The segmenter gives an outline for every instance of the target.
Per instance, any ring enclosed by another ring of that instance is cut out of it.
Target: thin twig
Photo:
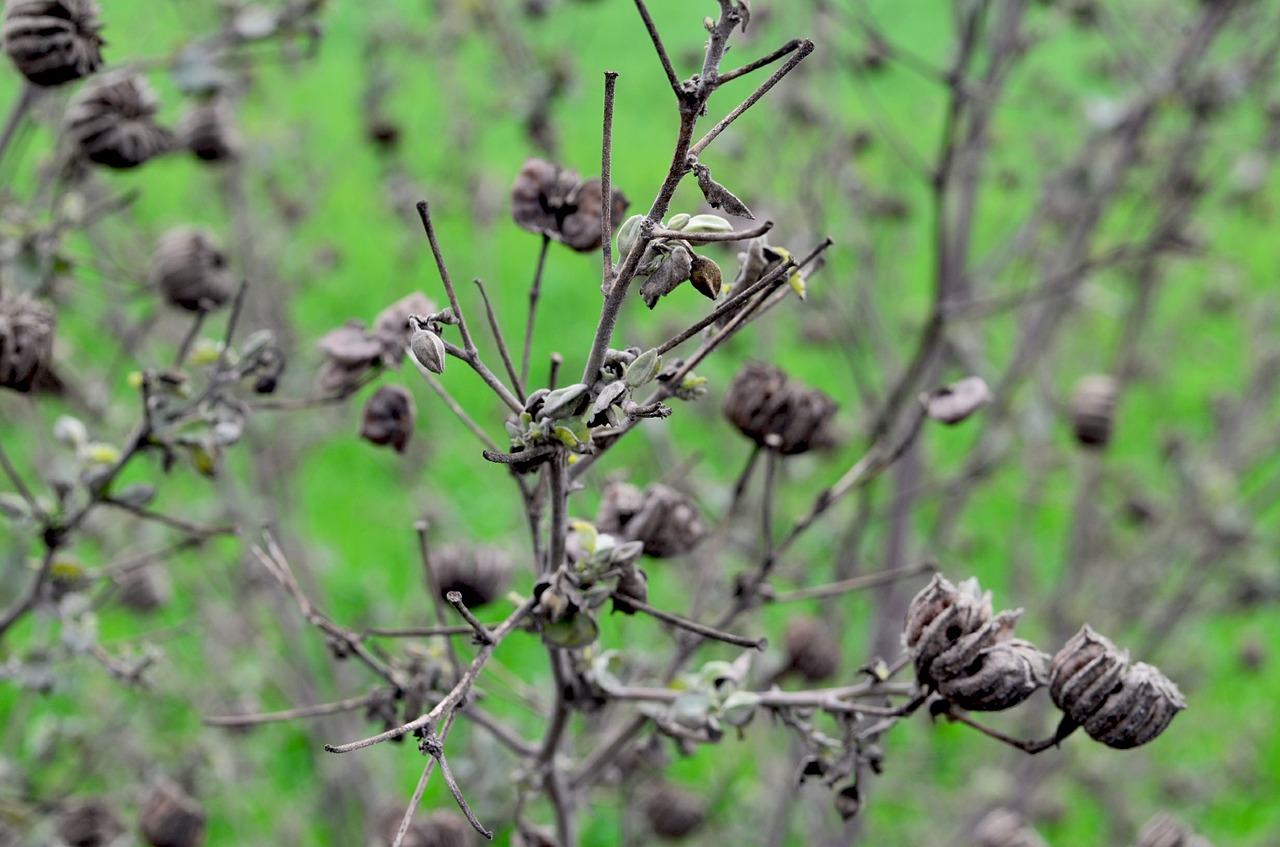
[[[414,792],[403,816],[391,847],[402,847],[407,833],[411,825],[413,817],[419,805],[437,761],[434,757],[429,757]],[[455,715],[451,714],[443,725],[440,736],[443,742],[447,737],[455,719]]]
[[[176,369],[182,368],[185,363],[209,313],[205,308],[197,310],[191,326],[180,345],[174,359],[172,367]]]
[[[683,93],[680,81],[675,71],[659,32],[649,12],[644,0],[635,0],[635,4],[642,18],[667,78],[669,84],[677,97],[681,97]]]
[[[473,828],[487,839],[492,840],[493,832],[482,825],[469,806],[458,785],[452,773],[444,753],[444,740],[429,730],[421,743],[422,751],[437,761],[446,783],[456,802]]]
[[[480,643],[485,644],[493,643],[494,635],[467,607],[463,601],[461,592],[456,591],[450,591],[444,597],[467,622],[474,632]]]
[[[812,41],[805,39],[790,58],[749,96],[718,123],[700,140],[690,148],[689,154],[696,157],[730,125],[757,102],[813,51],[815,46]]]
[[[0,466],[13,484],[17,492],[27,504],[33,515],[43,523],[45,519],[44,514],[32,493],[28,488],[12,463],[2,445],[0,445]]]
[[[39,88],[30,82],[24,81],[17,99],[11,109],[3,129],[0,133],[0,161],[2,161],[17,130],[40,92]]]
[[[800,48],[804,42],[800,39],[793,39],[774,51],[737,69],[718,75],[717,85],[722,85],[770,64]]]
[[[604,112],[603,116],[601,184],[602,199],[601,208],[601,235],[603,260],[602,271],[602,290],[607,292],[612,288],[613,280],[612,234],[614,222],[612,220],[612,196],[611,173],[613,122],[616,84],[618,73],[613,71],[605,71]]]
[[[418,543],[419,556],[423,568],[424,578],[438,624],[442,627],[447,625],[447,617],[441,594],[441,590],[430,555],[430,545],[427,537],[428,523],[425,519],[415,522],[414,528]],[[446,650],[456,679],[461,676],[462,670],[456,647],[451,639],[446,639]]]
[[[415,358],[411,357],[424,380],[443,401],[450,410],[487,448],[496,452],[500,449],[497,444],[486,434],[453,397],[450,393],[434,374],[427,370]]]
[[[551,238],[544,233],[537,261],[534,277],[529,290],[529,307],[524,340],[521,369],[520,384],[525,386],[529,384],[528,379],[536,314],[540,295],[541,281]]]
[[[656,608],[626,594],[615,591],[614,597],[637,610],[664,622],[704,637],[743,647],[764,651],[769,643],[767,638],[753,639],[728,633],[710,626],[686,619],[672,613]]]
[[[937,572],[938,564],[931,560],[914,566],[874,573],[826,584],[783,593],[767,598],[771,602],[782,603],[830,597],[854,591],[866,589],[923,574]]]
[[[722,243],[753,239],[769,232],[774,226],[773,221],[766,221],[752,229],[727,232],[698,232],[694,233],[655,227],[651,236],[656,239],[660,238],[677,239],[696,244],[707,243]]]
[[[370,694],[331,703],[300,707],[274,712],[239,715],[209,716],[202,718],[202,723],[209,726],[236,727],[246,727],[353,711],[366,707],[377,694]]]
[[[518,400],[523,404],[525,397],[522,380],[517,374],[495,312],[493,308],[489,297],[481,279],[477,278],[473,280],[481,295],[489,325],[506,371],[512,382],[512,387]]]
[[[138,507],[108,496],[100,500],[100,504],[122,510],[138,518],[166,525],[195,537],[206,538],[239,534],[239,527],[235,525],[203,525],[185,519]]]

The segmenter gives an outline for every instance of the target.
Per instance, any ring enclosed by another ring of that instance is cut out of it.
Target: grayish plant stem
[[[603,264],[602,273],[603,282],[602,290],[608,292],[613,286],[612,228],[612,186],[611,182],[613,121],[614,113],[616,84],[618,73],[608,70],[605,74],[604,105],[602,144],[601,188],[602,195],[601,212],[601,223]]]
[[[528,376],[532,350],[532,341],[544,267],[551,239],[549,235],[543,234],[534,276],[529,292],[529,307],[525,330],[520,378],[520,385],[529,386]]]
[[[480,293],[485,310],[487,319],[505,369],[512,382],[512,387],[518,400],[523,404],[525,397],[522,380],[516,373],[505,338],[501,330],[500,325],[484,285],[481,279],[477,278],[473,281]]]

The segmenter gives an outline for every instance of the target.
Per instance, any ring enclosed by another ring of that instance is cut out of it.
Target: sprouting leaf
[[[680,213],[671,217],[666,224],[666,228],[675,231],[683,231],[687,225],[693,218],[689,215],[685,213]]]
[[[754,220],[754,216],[746,205],[726,188],[711,177],[710,169],[704,165],[699,164],[694,166],[694,170],[699,187],[708,203],[713,208],[722,209],[728,214]]]
[[[190,448],[190,454],[193,466],[201,474],[209,478],[216,477],[221,449],[216,443],[211,442],[194,444]]]
[[[620,260],[624,260],[634,246],[639,237],[641,223],[646,216],[640,215],[632,215],[619,228],[617,235],[617,246]]]
[[[653,380],[657,376],[661,363],[656,348],[652,348],[642,353],[628,366],[624,376],[624,382],[627,387],[633,390],[642,386]]]
[[[744,691],[735,691],[725,699],[718,713],[720,719],[728,725],[740,728],[749,725],[762,698],[754,692]]]
[[[571,523],[570,527],[577,535],[578,544],[588,555],[596,551],[600,536],[596,528],[589,522],[579,520]]]
[[[671,716],[679,725],[692,729],[698,729],[705,726],[712,707],[711,698],[706,694],[699,691],[691,691],[680,695],[671,705]]]
[[[689,251],[682,246],[676,246],[649,275],[640,288],[641,296],[648,308],[652,309],[660,298],[668,294],[689,278],[692,270],[692,257]]]
[[[64,446],[77,449],[88,443],[88,434],[85,425],[77,418],[65,415],[58,418],[53,428],[53,438]]]
[[[84,444],[79,451],[81,459],[87,463],[107,466],[112,465],[119,461],[121,455],[119,449],[110,444],[99,442]]]
[[[557,622],[544,625],[542,631],[543,639],[552,645],[568,649],[581,649],[596,641],[599,635],[599,629],[593,617],[587,612],[579,609],[572,612]]]
[[[581,401],[585,398],[589,390],[588,386],[582,383],[576,383],[547,393],[540,412],[540,416],[553,419],[569,417],[576,413]]]
[[[627,393],[627,384],[621,380],[616,380],[603,387],[592,406],[590,417],[595,417],[620,400]]]
[[[692,218],[684,228],[683,231],[690,234],[699,233],[725,233],[733,231],[733,226],[725,219],[717,215],[707,214],[701,214]]]

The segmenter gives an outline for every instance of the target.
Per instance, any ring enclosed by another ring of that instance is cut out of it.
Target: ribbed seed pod
[[[375,393],[369,397],[363,409],[359,436],[375,445],[392,447],[396,452],[403,453],[413,433],[416,417],[416,408],[410,393],[403,385],[387,384],[379,387]]]
[[[641,541],[644,545],[644,554],[657,558],[669,558],[689,552],[705,537],[707,530],[695,504],[682,493],[665,485],[655,484],[642,490],[625,483],[613,483],[605,488],[597,520],[597,529],[627,541]]]
[[[142,76],[126,73],[115,73],[98,79],[81,91],[68,107],[65,120],[66,131],[86,159],[96,164],[119,169],[133,168],[171,149],[173,142],[172,133],[156,124],[154,120],[159,101]]]
[[[92,0],[19,0],[7,3],[0,40],[4,50],[18,69],[32,84],[44,87],[57,86],[93,74],[102,65],[100,27],[98,20],[99,8]]]
[[[328,392],[348,391],[356,387],[369,371],[378,366],[382,359],[383,345],[357,320],[352,320],[330,331],[321,338],[318,345],[325,357],[318,375],[317,382],[321,390]]]
[[[1047,847],[1046,842],[1030,827],[1025,819],[1018,813],[1006,808],[996,808],[985,815],[976,826],[974,832],[976,847]]]
[[[76,801],[60,810],[55,822],[55,830],[59,838],[70,847],[107,847],[125,831],[124,823],[112,808],[104,800],[96,798]]]
[[[1120,651],[1107,639],[1097,634],[1086,625],[1054,657],[1050,671],[1050,695],[1054,703],[1075,723],[1081,725],[1092,738],[1113,748],[1126,749],[1142,745],[1157,737],[1187,704],[1177,686],[1155,667],[1144,663],[1128,666],[1128,653]]]
[[[930,418],[952,426],[964,420],[995,399],[983,378],[972,376],[922,394],[919,398]]]
[[[699,829],[705,821],[706,813],[702,801],[690,791],[667,783],[661,783],[642,791],[640,798],[640,810],[653,833],[664,839],[679,839],[687,837]]]
[[[176,784],[168,780],[162,780],[152,785],[142,802],[140,813],[140,828],[146,843],[154,847],[199,847],[204,841],[206,825],[206,816],[200,804],[186,793]]]
[[[51,361],[56,315],[52,307],[25,294],[11,294],[0,289],[0,386],[22,393],[29,393],[35,385],[40,374],[47,369]]]
[[[838,407],[834,400],[824,393],[788,379],[782,370],[770,364],[752,361],[746,364],[737,374],[727,390],[723,410],[729,421],[745,435],[760,445],[783,455],[794,455],[830,445],[833,441],[829,426]]]
[[[234,158],[239,154],[242,143],[233,123],[233,115],[228,104],[220,99],[192,104],[184,112],[177,125],[176,133],[179,145],[203,161],[217,162]]]
[[[1046,682],[1049,657],[1029,642],[1021,639],[1010,639],[981,650],[974,661],[961,675],[938,683],[938,693],[957,706],[972,711],[999,711],[1013,707],[1024,701]]]
[[[449,543],[431,551],[431,565],[442,597],[453,590],[459,592],[465,605],[472,608],[484,605],[498,598],[506,588],[510,580],[512,569],[511,559],[505,551],[488,547],[469,548],[459,544]]]
[[[1076,386],[1070,405],[1070,415],[1073,432],[1079,443],[1085,446],[1101,448],[1108,444],[1111,437],[1118,394],[1118,384],[1113,377],[1105,375],[1090,375],[1080,379]]]
[[[179,226],[168,231],[160,238],[153,256],[151,278],[154,285],[171,305],[190,311],[198,311],[223,306],[235,292],[235,280],[226,256],[213,234],[205,229],[192,226]]]
[[[839,669],[841,658],[840,642],[821,619],[805,616],[794,618],[788,621],[785,633],[785,647],[788,659],[788,667],[809,682],[819,682],[833,677]]]
[[[167,605],[172,596],[172,585],[167,572],[163,567],[156,565],[148,565],[143,567],[133,569],[119,577],[119,598],[122,605],[136,612],[148,613]]]
[[[1186,825],[1168,813],[1163,811],[1158,813],[1144,825],[1137,838],[1136,847],[1211,847],[1210,842],[1197,834]]]
[[[934,684],[927,672],[934,661],[963,637],[979,629],[990,619],[992,612],[990,592],[981,593],[976,578],[969,579],[956,586],[940,574],[935,574],[931,582],[914,597],[908,608],[904,625],[903,642],[922,681]]]

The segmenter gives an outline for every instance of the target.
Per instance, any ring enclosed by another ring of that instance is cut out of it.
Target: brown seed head
[[[835,401],[824,393],[788,379],[785,373],[774,365],[753,361],[746,364],[737,374],[727,390],[723,409],[728,420],[745,435],[760,445],[784,455],[792,455],[831,445],[833,441],[830,426],[838,407]]]
[[[199,847],[204,841],[206,825],[206,816],[200,804],[175,783],[168,780],[162,780],[153,784],[143,799],[140,810],[140,829],[145,840],[152,847]]]
[[[21,393],[29,393],[37,383],[39,377],[49,366],[52,358],[54,330],[56,325],[56,315],[52,307],[25,294],[12,294],[0,289],[0,386]]]
[[[1118,384],[1113,377],[1105,375],[1090,375],[1080,379],[1076,386],[1070,405],[1070,415],[1073,432],[1080,444],[1089,447],[1103,448],[1108,444],[1111,437],[1118,394]]]
[[[223,306],[235,292],[235,280],[226,256],[213,233],[205,229],[192,226],[179,226],[168,231],[160,238],[153,256],[151,274],[152,282],[170,304],[189,311],[197,311]]]
[[[6,4],[0,41],[4,50],[18,69],[32,84],[44,87],[57,86],[93,74],[102,65],[99,8],[93,0],[15,0]]]
[[[839,669],[841,658],[841,649],[839,641],[825,623],[817,618],[805,616],[794,618],[788,621],[785,633],[785,648],[790,668],[808,682],[819,682],[833,677]]]
[[[509,555],[503,550],[487,547],[470,548],[456,543],[442,545],[431,551],[431,565],[442,597],[451,591],[459,592],[465,605],[472,608],[484,605],[500,597],[510,581],[512,570],[512,563]]]
[[[363,410],[359,436],[375,445],[392,447],[396,452],[403,453],[413,433],[416,416],[416,410],[411,394],[403,385],[387,384],[379,387],[366,403]]]
[[[121,72],[103,76],[86,86],[73,100],[67,110],[65,119],[66,131],[86,159],[93,163],[116,169],[133,168],[152,158],[168,151],[173,145],[172,133],[156,124],[154,119],[158,106],[157,98],[147,82],[139,75]]]
[[[647,787],[640,796],[640,809],[652,832],[662,838],[675,840],[687,837],[699,829],[705,821],[706,813],[702,801],[689,790],[667,783]]]
[[[606,486],[596,523],[599,530],[627,541],[641,541],[644,545],[644,553],[655,558],[669,558],[689,552],[706,536],[707,529],[695,504],[684,494],[665,485],[655,484],[642,490],[625,483],[616,482]]]
[[[75,800],[60,811],[54,824],[58,837],[70,847],[106,847],[116,840],[125,830],[124,823],[108,803],[100,798]]]
[[[176,133],[179,145],[201,160],[208,162],[218,162],[235,158],[240,152],[242,142],[234,126],[231,108],[224,100],[213,100],[206,102],[193,104],[183,113],[177,125]]]
[[[522,168],[512,188],[512,211],[515,222],[524,229],[546,235],[580,252],[589,252],[600,249],[602,243],[601,218],[603,198],[602,185],[599,179],[581,180],[576,172],[562,169],[558,165],[539,158],[528,158]],[[612,192],[611,221],[615,227],[620,223],[630,202],[615,188]]]

